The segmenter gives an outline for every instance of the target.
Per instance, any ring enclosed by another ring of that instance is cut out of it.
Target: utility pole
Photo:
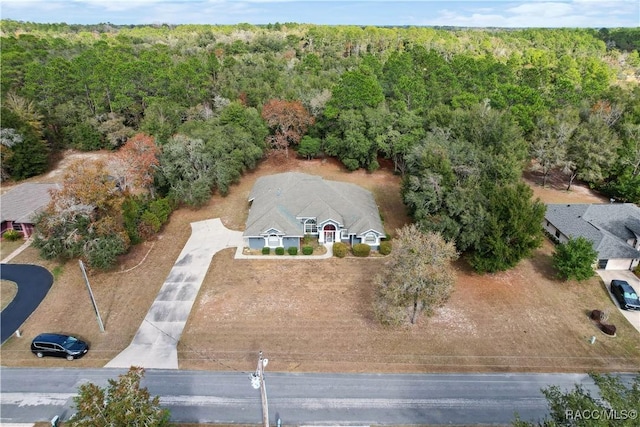
[[[260,388],[261,396],[262,409],[263,419],[263,427],[269,427],[269,422],[268,407],[266,387],[264,379],[264,369],[268,363],[268,359],[263,358],[262,351],[259,351],[259,357],[256,372],[250,375],[251,384],[254,389]]]
[[[99,327],[101,332],[105,332],[104,326],[99,312],[98,307],[93,294],[89,281],[83,262],[79,259],[79,265],[84,277],[85,281],[93,307],[95,312]]]

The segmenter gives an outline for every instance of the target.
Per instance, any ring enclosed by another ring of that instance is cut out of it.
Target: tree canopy
[[[413,224],[396,231],[393,250],[385,272],[376,278],[377,291],[378,293],[374,308],[379,319],[386,324],[395,324],[402,323],[408,320],[411,324],[415,324],[420,313],[424,312],[428,315],[432,314],[433,310],[443,305],[449,297],[455,281],[455,273],[450,263],[458,257],[454,244],[446,241],[438,234],[433,232],[423,233]]]
[[[127,373],[119,376],[117,380],[109,379],[107,387],[101,387],[92,383],[86,383],[79,386],[78,395],[73,398],[76,408],[76,412],[69,421],[69,425],[73,427],[160,427],[169,426],[170,413],[167,409],[163,409],[160,405],[159,397],[152,397],[146,388],[141,387],[140,383],[144,375],[144,369],[139,367],[131,367]]]

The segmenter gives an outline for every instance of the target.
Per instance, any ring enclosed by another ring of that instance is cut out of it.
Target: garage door
[[[605,270],[629,270],[631,264],[631,260],[629,259],[609,259],[606,266]]]

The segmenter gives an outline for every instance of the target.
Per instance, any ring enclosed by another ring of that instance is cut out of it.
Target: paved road
[[[38,306],[44,298],[51,287],[53,283],[53,277],[50,272],[41,266],[20,264],[6,264],[2,263],[0,266],[0,278],[16,282],[18,286],[18,291],[12,302],[0,313],[0,342],[4,343],[24,322]]]
[[[379,374],[301,374],[266,372],[270,419],[273,424],[281,417],[283,425],[313,424],[318,425],[422,424],[504,424],[512,422],[515,411],[524,419],[534,421],[547,415],[546,401],[539,390],[553,383],[567,390],[577,383],[594,393],[595,388],[586,374],[411,374],[401,375]],[[224,372],[157,370],[147,370],[144,382],[152,395],[160,395],[162,404],[171,410],[173,422],[196,423],[235,423],[258,424],[261,419],[260,392],[251,388],[247,372]],[[0,423],[45,421],[58,414],[64,420],[73,414],[72,399],[80,384],[89,381],[102,385],[126,370],[120,369],[85,369],[63,368],[52,369],[0,368]]]

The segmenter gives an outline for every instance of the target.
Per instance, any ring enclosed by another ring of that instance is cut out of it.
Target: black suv
[[[640,301],[637,294],[631,285],[627,282],[623,280],[611,280],[611,291],[614,297],[616,298],[620,305],[620,308],[627,310],[640,310]]]
[[[53,333],[43,333],[34,338],[31,344],[31,351],[39,358],[46,356],[64,357],[68,360],[72,360],[81,357],[88,352],[89,348],[87,343],[72,336]]]

